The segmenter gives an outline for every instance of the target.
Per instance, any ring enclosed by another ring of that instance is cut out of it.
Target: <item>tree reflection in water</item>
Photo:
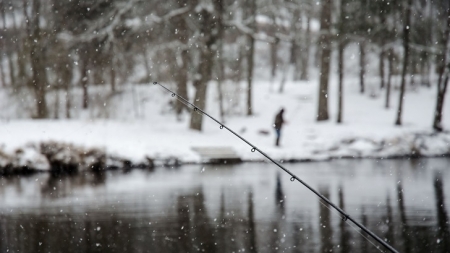
[[[204,180],[194,173],[194,183],[181,185],[175,179],[171,185],[168,178],[173,178],[174,173],[193,173],[191,170],[163,171],[158,174],[154,172],[134,171],[124,174],[117,172],[108,172],[101,174],[79,174],[75,176],[60,176],[40,175],[28,177],[0,178],[0,252],[198,252],[331,252],[380,252],[325,204],[318,204],[316,198],[271,169],[254,169],[257,179],[245,181],[237,168],[210,171],[210,176],[203,174]],[[449,244],[450,232],[447,208],[445,181],[449,179],[449,174],[432,172],[423,168],[424,162],[405,162],[401,166],[412,166],[411,171],[404,168],[395,172],[386,160],[383,165],[377,164],[364,172],[352,169],[347,171],[331,170],[317,172],[316,180],[310,173],[308,179],[324,196],[337,203],[343,209],[401,252],[450,252]],[[355,193],[355,183],[365,178],[369,182],[378,183],[375,191],[362,190]],[[318,170],[325,165],[318,163],[312,165]],[[338,165],[343,168],[348,165],[345,161]],[[339,184],[333,183],[333,177],[339,179]],[[419,203],[432,199],[423,206]]]
[[[450,252],[450,235],[449,226],[450,226],[448,217],[447,212],[444,201],[445,197],[444,194],[442,177],[438,173],[435,177],[434,183],[435,195],[436,199],[438,227],[437,230],[437,249],[441,252]]]

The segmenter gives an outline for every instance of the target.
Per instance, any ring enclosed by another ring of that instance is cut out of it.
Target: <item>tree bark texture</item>
[[[438,68],[439,74],[437,88],[437,99],[433,123],[433,129],[437,131],[443,131],[442,122],[442,113],[444,102],[444,100],[448,84],[449,72],[450,66],[448,66],[447,52],[448,50],[448,44],[450,33],[450,8],[447,8],[446,14],[447,18],[447,25],[444,33],[442,39],[442,45],[443,47],[442,54],[437,57],[441,58],[440,64]]]
[[[3,65],[4,46],[2,44],[2,47],[0,47],[0,80],[1,84],[0,87],[5,87],[6,85],[5,71]],[[4,1],[0,1],[0,12],[3,24],[3,28],[4,30],[6,25],[5,16],[5,12],[4,7],[5,9],[4,3],[5,5]]]
[[[58,79],[57,83],[58,89],[63,88],[65,92],[65,100],[66,104],[65,107],[65,118],[71,118],[70,111],[71,104],[70,99],[70,92],[73,75],[73,63],[70,57],[66,56],[71,52],[68,50],[64,49],[64,46],[60,44],[56,44],[57,48],[60,53],[55,57],[56,63],[55,69],[57,73],[57,79]]]
[[[14,86],[16,85],[15,72],[15,67],[13,61],[13,45],[11,45],[11,39],[3,39],[3,45],[2,45],[6,50],[3,52],[6,57],[8,64],[10,85]],[[5,3],[1,1],[0,6],[0,12],[2,20],[2,27],[4,32],[5,32],[9,31],[6,25],[6,20]]]
[[[220,118],[223,123],[225,114],[224,110],[223,91],[223,82],[225,78],[224,58],[223,55],[224,49],[223,51],[224,29],[223,22],[224,10],[223,1],[217,1],[216,4],[218,10],[217,27],[218,46],[216,54],[217,54],[217,61],[216,59],[217,67],[217,80],[218,98]]]
[[[293,78],[294,81],[300,80],[301,65],[299,64],[301,63],[300,58],[300,50],[299,43],[300,41],[297,34],[301,34],[302,30],[301,24],[300,11],[299,9],[295,9],[293,12],[292,20],[290,29],[295,33],[293,37],[290,42],[291,43],[289,65],[293,65],[294,69]]]
[[[390,99],[391,87],[392,75],[394,70],[393,67],[394,55],[393,49],[390,49],[388,55],[388,71],[389,69],[388,77],[386,85],[386,95],[385,104],[385,108],[388,109],[390,108]]]
[[[253,114],[252,101],[252,89],[254,62],[254,58],[255,40],[252,35],[248,35],[248,44],[249,48],[247,56],[247,61],[248,65],[247,72],[247,85],[248,83],[247,92],[247,115],[250,116]],[[256,29],[255,25],[256,7],[256,0],[249,0],[248,2],[249,6],[246,7],[249,9],[251,20],[252,20],[250,26],[252,29]]]
[[[2,55],[3,55],[2,51],[0,50],[0,77],[1,87],[6,87],[6,81],[4,68],[2,63],[3,61],[3,60],[1,56]]]
[[[117,65],[115,53],[115,47],[114,43],[111,43],[110,45],[109,60],[110,60],[109,64],[110,70],[109,68],[111,91],[113,94],[116,90],[116,71]]]
[[[175,57],[180,57],[180,59],[176,59],[178,71],[175,74],[175,81],[177,86],[176,90],[179,95],[189,100],[187,92],[188,72],[189,60],[188,49],[184,47],[176,49],[179,51],[175,53]],[[178,41],[184,45],[187,45],[189,40],[188,27],[184,15],[174,17],[174,21],[177,26],[177,37]],[[175,109],[178,119],[183,111],[188,109],[181,101],[177,99],[175,105]],[[184,7],[184,1],[178,1],[179,8]]]
[[[278,63],[277,55],[278,53],[278,48],[279,40],[277,37],[274,42],[270,44],[270,50],[271,68],[271,76],[273,81],[276,76],[276,74]]]
[[[45,66],[44,53],[44,45],[42,45],[41,37],[40,24],[39,22],[40,18],[40,0],[33,0],[32,4],[33,14],[31,21],[32,31],[31,37],[34,42],[35,43],[31,43],[31,52],[30,56],[32,71],[33,80],[32,83],[34,90],[36,103],[36,107],[37,111],[36,118],[42,119],[48,117],[48,110],[46,98],[46,91],[47,79]]]
[[[344,52],[344,46],[343,42],[340,42],[338,46],[338,106],[337,123],[342,123],[343,107],[343,86],[344,66],[344,62],[343,58]]]
[[[402,73],[400,90],[399,97],[399,101],[397,113],[397,117],[395,123],[395,125],[402,125],[402,117],[403,103],[405,88],[407,70],[409,58],[409,37],[410,29],[411,17],[412,0],[407,1],[405,21],[406,19],[406,21],[404,25],[403,38],[404,55],[403,62],[403,66]]]
[[[89,103],[88,85],[89,77],[88,68],[89,60],[87,59],[88,57],[86,52],[85,52],[81,54],[82,59],[80,59],[81,61],[81,72],[80,87],[81,85],[83,91],[82,102],[82,108],[87,110]]]
[[[385,68],[386,48],[385,50],[386,44],[386,37],[382,35],[380,37],[380,45],[379,64],[380,85],[381,89],[385,88],[386,83],[385,74]],[[384,27],[388,26],[387,25],[386,23],[387,21],[387,8],[384,4],[380,11],[380,25]]]
[[[360,70],[359,74],[360,82],[360,93],[364,93],[365,91],[365,83],[366,65],[365,59],[366,57],[366,43],[363,41],[362,40],[359,44],[360,52]]]
[[[439,86],[438,89],[439,89],[438,94],[434,120],[433,125],[433,129],[437,131],[443,131],[442,120],[442,114],[445,97],[446,92],[448,85],[449,78],[449,74],[447,72],[447,74],[442,82]]]
[[[379,55],[379,65],[380,83],[380,87],[381,89],[385,88],[385,55],[385,51],[382,47],[380,54]]]
[[[310,51],[311,38],[310,23],[310,18],[311,17],[307,16],[307,26],[306,31],[304,35],[304,37],[301,48],[301,72],[300,79],[303,80],[308,80],[309,78],[309,71]]]
[[[202,10],[201,15],[202,19],[201,24],[201,29],[204,34],[204,38],[205,40],[202,46],[200,53],[200,62],[198,67],[198,71],[199,77],[194,82],[194,87],[196,88],[196,92],[194,98],[194,103],[196,107],[202,110],[205,108],[206,102],[207,82],[211,80],[214,52],[213,47],[217,39],[217,34],[213,34],[212,31],[215,27],[215,23],[213,19],[214,14],[209,12],[205,10]],[[202,129],[202,114],[197,110],[193,110],[191,114],[190,129],[201,131]]]
[[[320,21],[321,27],[320,31],[321,33],[320,37],[319,46],[321,50],[320,67],[320,77],[318,101],[318,106],[317,121],[329,120],[328,109],[328,87],[330,67],[331,45],[331,39],[329,33],[331,25],[331,18],[332,0],[324,0],[322,3],[322,7]]]

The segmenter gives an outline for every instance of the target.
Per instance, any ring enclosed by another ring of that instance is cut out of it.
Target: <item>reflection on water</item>
[[[232,166],[187,166],[176,169],[158,169],[152,172],[135,170],[125,174],[117,171],[100,174],[85,173],[74,176],[55,177],[45,174],[0,179],[0,252],[378,252],[384,249],[374,241],[365,239],[366,235],[343,220],[340,215],[298,183],[292,183],[288,177],[269,164],[245,164]],[[448,212],[450,185],[449,159],[429,159],[425,160],[375,160],[353,161],[348,160],[319,163],[290,164],[286,165],[290,170],[401,252],[450,252],[450,232]]]
[[[439,242],[438,249],[442,252],[450,252],[450,235],[449,220],[446,209],[444,201],[443,183],[442,175],[436,175],[434,184],[436,200],[437,210],[438,228],[437,226],[438,234],[437,232]]]

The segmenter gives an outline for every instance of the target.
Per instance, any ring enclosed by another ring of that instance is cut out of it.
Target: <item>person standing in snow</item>
[[[275,118],[274,125],[274,126],[276,133],[276,140],[275,145],[278,146],[279,146],[280,142],[281,130],[282,127],[285,122],[283,117],[284,109],[283,107],[278,113]]]

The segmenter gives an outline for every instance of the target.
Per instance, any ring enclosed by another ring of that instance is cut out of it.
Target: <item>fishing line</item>
[[[154,85],[158,85],[170,93],[172,97],[175,97],[191,107],[197,112],[206,116],[217,123],[220,129],[225,129],[247,144],[251,147],[251,152],[258,152],[291,176],[290,181],[298,181],[325,202],[332,207],[341,214],[344,221],[350,221],[370,236],[379,243],[386,247],[390,251],[394,253],[399,253],[398,251],[376,235],[364,226],[355,220],[351,217],[345,212],[305,182],[283,166],[277,162],[257,147],[216,119],[181,96],[162,85],[157,82],[153,82]]]

